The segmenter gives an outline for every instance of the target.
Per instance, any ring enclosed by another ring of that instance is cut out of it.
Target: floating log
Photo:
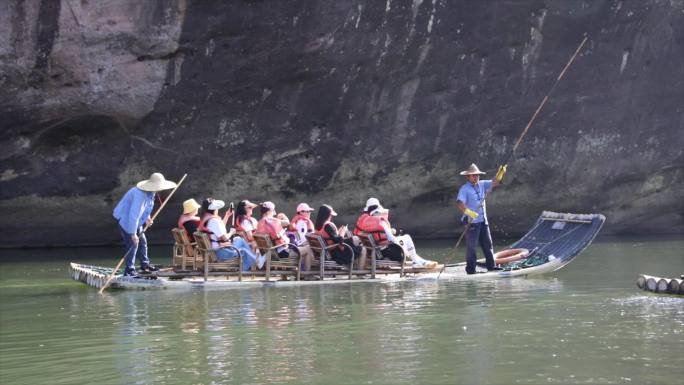
[[[683,280],[674,278],[672,279],[671,279],[668,285],[667,292],[671,294],[684,294],[680,289],[682,286]]]
[[[664,278],[640,274],[636,283],[639,288],[656,293],[663,293],[684,295],[684,279],[670,278]]]
[[[659,293],[666,293],[668,288],[669,281],[668,280],[664,278],[659,278],[661,279],[657,280],[656,291]]]
[[[644,289],[645,288],[646,280],[645,276],[642,274],[641,276],[640,274],[637,280],[637,285],[640,289]]]

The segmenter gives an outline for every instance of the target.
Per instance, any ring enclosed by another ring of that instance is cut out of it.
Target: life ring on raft
[[[504,264],[516,261],[525,258],[529,255],[529,250],[522,248],[516,248],[514,249],[509,249],[498,252],[494,254],[494,263],[498,265],[500,264]]]

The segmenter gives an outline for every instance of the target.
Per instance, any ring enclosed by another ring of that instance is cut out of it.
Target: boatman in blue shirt
[[[474,274],[476,265],[476,247],[479,242],[485,256],[487,270],[497,270],[494,262],[492,240],[487,219],[485,197],[493,188],[501,184],[506,171],[506,165],[500,166],[494,180],[486,180],[480,181],[480,176],[485,174],[473,163],[467,169],[459,174],[465,176],[467,182],[460,189],[458,193],[456,206],[463,212],[462,222],[469,223],[465,237],[466,241],[466,274]]]
[[[143,231],[143,226],[152,224],[150,216],[154,205],[154,200],[156,192],[176,187],[176,183],[166,180],[161,173],[153,173],[148,180],[143,180],[127,192],[114,208],[113,215],[118,222],[119,228],[126,250],[124,276],[136,276],[135,259],[139,258],[141,270],[147,272],[158,270],[155,266],[151,265],[148,257],[146,236]]]

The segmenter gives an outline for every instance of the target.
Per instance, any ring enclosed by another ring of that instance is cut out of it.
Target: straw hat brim
[[[137,183],[137,188],[142,189],[140,190],[151,192],[155,192],[174,188],[178,185],[176,183],[168,180],[158,181],[145,180]]]
[[[466,171],[468,170],[460,172],[460,175],[464,176],[471,175],[485,175],[486,173],[487,172],[477,171]]]
[[[183,214],[189,214],[202,207],[193,199],[190,200],[183,203]]]

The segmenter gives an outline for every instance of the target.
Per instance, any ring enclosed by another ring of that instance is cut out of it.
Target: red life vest
[[[358,236],[359,235],[363,232],[365,231],[363,230],[362,229],[363,223],[366,217],[370,216],[367,212],[363,212],[358,218],[353,231],[353,234]]]
[[[190,221],[195,222],[196,225],[199,225],[201,219],[197,216],[193,216],[192,214],[184,214],[179,217],[178,224],[178,228],[185,229],[184,225],[185,223]],[[188,234],[190,237],[191,240],[192,238],[192,234]],[[187,229],[186,232],[187,233]]]
[[[328,246],[337,244],[332,237],[332,235],[328,233],[325,229],[327,225],[331,225],[335,230],[336,234],[338,232],[338,228],[337,227],[333,222],[329,221],[325,222],[321,229],[316,231],[317,234],[321,235],[324,240]],[[341,244],[339,248],[342,248]]]
[[[257,220],[252,217],[248,217],[244,215],[236,217],[235,226],[236,231],[240,232],[244,232],[246,231],[242,225],[242,223],[245,219],[249,220],[252,224],[253,228],[256,229],[257,225]]]
[[[273,242],[275,246],[281,246],[286,244],[286,242],[282,236],[284,233],[284,229],[283,229],[279,219],[272,217],[263,217],[258,223],[255,232],[258,234],[267,234]]]
[[[223,220],[217,215],[212,214],[214,213],[205,213],[199,223],[198,227],[198,231],[208,234],[209,234],[210,239],[213,241],[217,241],[218,243],[218,239],[211,230],[208,229],[207,225],[209,220],[213,218],[217,218],[219,220]]]
[[[300,221],[305,221],[307,226],[307,232],[313,232],[314,230],[314,224],[311,219],[297,213],[292,219],[289,226],[289,230],[295,232],[297,231],[296,224]]]
[[[388,239],[384,229],[382,225],[383,223],[388,227],[386,228],[391,228],[390,223],[384,217],[378,216],[374,216],[368,215],[364,217],[362,221],[360,217],[357,223],[357,227],[363,232],[371,234],[375,240],[378,245],[384,245],[388,243]]]

